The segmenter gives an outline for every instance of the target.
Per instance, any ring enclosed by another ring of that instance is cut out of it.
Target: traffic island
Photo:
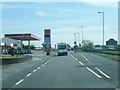
[[[24,55],[26,56],[4,56],[0,58],[0,59],[2,62],[0,64],[4,65],[7,64],[19,63],[27,61],[32,59],[32,56],[28,55]]]

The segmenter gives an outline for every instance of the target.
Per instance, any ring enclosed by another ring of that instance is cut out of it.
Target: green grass
[[[95,54],[103,56],[109,58],[117,60],[120,60],[120,56],[116,55],[111,55],[107,54],[97,53],[94,52]],[[93,53],[93,52],[92,51],[92,53]]]
[[[116,55],[112,55],[100,53],[93,52],[89,52],[89,53],[93,53],[99,55],[109,58],[117,60],[120,60],[120,56]],[[103,52],[108,52],[117,54],[120,53],[120,51],[105,51]],[[79,52],[84,52],[86,51],[78,50],[76,51]]]
[[[52,51],[57,51],[57,49],[52,49]]]
[[[76,51],[79,52],[84,52],[86,51],[78,50]]]
[[[116,55],[112,55],[99,53],[96,53],[96,54],[107,57],[112,59],[119,60],[120,60],[120,56]],[[105,51],[103,52],[107,52],[116,54],[120,53],[120,51]]]
[[[0,56],[0,58],[23,58],[25,56],[12,56],[8,55],[10,56]]]
[[[102,52],[107,52],[116,54],[120,53],[120,51],[104,51]]]

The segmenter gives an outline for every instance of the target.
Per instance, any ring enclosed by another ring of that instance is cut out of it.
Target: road
[[[110,59],[100,56],[88,53],[84,53],[80,52],[82,53],[75,53],[77,54],[72,53],[68,53],[70,54],[66,56],[59,56],[55,55],[48,58],[50,59],[46,59],[46,58],[41,62],[37,62],[33,67],[28,67],[30,68],[23,71],[20,71],[20,73],[18,77],[17,75],[15,79],[15,76],[16,74],[12,77],[8,79],[3,83],[3,87],[6,88],[114,88],[118,87],[118,62],[114,60]],[[34,56],[39,58],[39,53],[36,53],[38,54]],[[43,56],[45,57],[47,56]],[[25,74],[22,74],[23,73]]]

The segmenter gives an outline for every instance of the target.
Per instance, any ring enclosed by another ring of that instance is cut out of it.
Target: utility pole
[[[99,12],[97,13],[102,13],[103,25],[103,47],[104,45],[104,12]]]

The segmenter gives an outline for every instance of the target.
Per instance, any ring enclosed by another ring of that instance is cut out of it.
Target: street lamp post
[[[104,12],[99,12],[97,13],[102,13],[103,19],[103,47],[104,45]]]
[[[76,33],[74,34],[79,36],[76,38],[76,42],[78,39],[78,47],[80,44],[80,34],[78,33]]]
[[[83,26],[78,27],[81,28],[82,28],[82,38],[81,45],[83,41]]]
[[[80,34],[78,33],[77,32],[78,36],[78,45],[80,48]]]
[[[77,44],[76,39],[76,33],[74,33],[74,44],[76,45]]]

